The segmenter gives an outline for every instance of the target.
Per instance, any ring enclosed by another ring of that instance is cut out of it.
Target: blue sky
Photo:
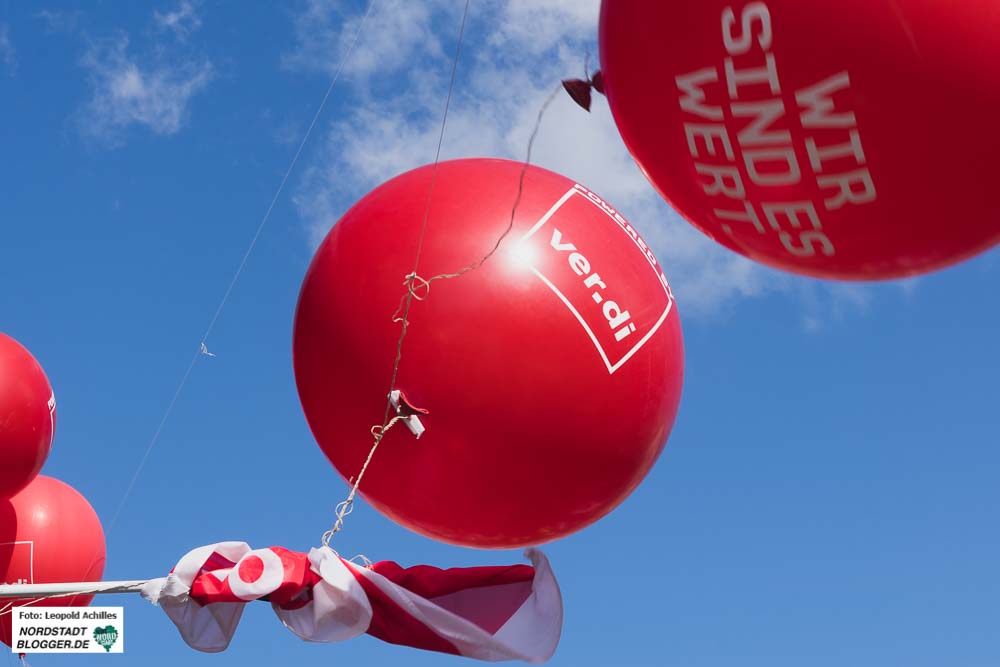
[[[316,109],[365,3],[328,0],[284,3],[22,3],[0,0],[0,222],[0,329],[22,341],[43,364],[55,389],[60,412],[55,445],[43,471],[73,485],[90,499],[109,533],[107,579],[161,576],[189,548],[229,538],[305,550],[318,543],[346,489],[312,440],[298,404],[291,367],[291,321],[300,283],[317,241],[348,206],[386,178],[432,160],[462,7],[443,0],[381,0],[208,342],[215,358],[200,357],[125,505],[125,490]],[[712,244],[665,207],[630,161],[601,98],[589,116],[559,97],[541,128],[534,161],[582,182],[620,208],[654,246],[675,290],[685,331],[687,378],[677,426],[656,468],[629,501],[600,523],[546,548],[563,589],[566,611],[563,641],[551,665],[731,667],[995,666],[1000,660],[1000,580],[998,407],[1000,254],[995,251],[955,268],[911,281],[871,285],[821,283],[760,268]],[[597,0],[494,0],[474,2],[444,143],[444,157],[492,155],[521,159],[538,106],[563,77],[582,75],[586,53],[595,54]],[[305,645],[284,631],[264,604],[250,608],[228,653],[205,657],[186,648],[163,613],[134,597],[101,600],[126,606],[126,661],[131,664],[298,664],[310,659],[386,665],[456,665],[459,659],[386,646],[367,637],[332,646]],[[362,504],[350,518],[337,548],[382,559],[447,566],[517,562],[518,552],[479,552],[438,544],[393,525]],[[100,663],[100,657],[37,656],[34,665]]]

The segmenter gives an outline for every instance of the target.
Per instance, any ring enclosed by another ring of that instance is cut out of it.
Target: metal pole
[[[7,598],[32,598],[55,597],[83,594],[97,594],[138,593],[147,580],[133,580],[131,581],[76,582],[31,584],[0,585],[0,599]]]

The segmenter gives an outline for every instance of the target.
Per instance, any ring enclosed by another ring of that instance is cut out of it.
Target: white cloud
[[[595,39],[600,9],[600,0],[510,0],[501,7],[497,29],[490,38],[494,46],[511,41],[531,53],[541,53],[571,38]]]
[[[128,53],[129,39],[123,35],[113,40],[92,44],[82,59],[83,66],[89,71],[92,89],[91,99],[85,106],[79,119],[82,131],[85,135],[113,143],[120,142],[123,131],[134,125],[144,126],[161,135],[173,134],[180,130],[186,118],[190,101],[195,94],[204,89],[213,76],[213,68],[209,62],[179,62],[175,64],[162,63],[144,65]]]
[[[35,14],[35,17],[43,21],[46,25],[47,31],[55,33],[70,33],[75,32],[79,24],[82,13],[79,11],[63,11],[41,10]]]
[[[404,67],[412,68],[414,55],[423,60],[430,58],[440,62],[444,57],[436,33],[434,22],[443,7],[449,6],[441,0],[429,0],[418,2],[411,0],[385,0],[377,3],[365,24],[364,31],[344,72],[356,78],[363,78],[376,73],[382,76],[395,72]],[[305,8],[295,19],[296,48],[283,58],[284,65],[289,68],[333,74],[357,33],[362,16],[344,9],[345,3],[339,0],[307,0]]]
[[[842,325],[851,316],[868,312],[880,287],[859,283],[823,281],[804,278],[788,278],[788,283],[797,299],[800,310],[801,326],[806,333],[817,334],[836,331],[836,325]],[[881,283],[887,287],[893,283]]]
[[[358,102],[352,110],[331,121],[320,161],[307,170],[293,198],[314,246],[357,196],[397,174],[433,161],[462,4],[433,0],[414,4],[402,0],[377,10],[360,41],[362,57],[348,67],[354,89],[348,94]],[[818,301],[809,314],[815,328],[826,318],[838,319],[843,309],[864,310],[868,297],[867,288],[807,281],[756,264],[716,244],[679,217],[652,189],[625,149],[605,101],[596,95],[592,114],[585,113],[560,91],[545,115],[531,161],[583,183],[615,205],[644,235],[661,260],[684,315],[713,315],[724,304],[773,292],[810,295]],[[595,69],[599,0],[496,0],[485,5],[474,3],[443,146],[442,158],[492,156],[523,160],[538,109],[564,78],[581,76],[588,53]],[[299,70],[333,72],[357,26],[358,16],[347,16],[331,0],[311,0],[296,21],[298,43],[284,63]],[[386,18],[398,9],[407,20]]]
[[[175,11],[163,13],[154,10],[154,19],[161,30],[170,30],[180,39],[184,39],[191,33],[197,30],[202,24],[200,17],[196,13],[194,5],[187,0],[182,0]]]
[[[912,298],[917,292],[919,287],[923,280],[921,277],[913,277],[894,281],[894,283],[906,298]]]
[[[16,72],[17,61],[16,60],[16,52],[9,34],[9,26],[5,23],[0,23],[0,63],[2,63],[10,76],[14,76]]]

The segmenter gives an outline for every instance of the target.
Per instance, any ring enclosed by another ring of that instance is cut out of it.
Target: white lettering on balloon
[[[0,556],[6,564],[6,569],[0,572],[0,584],[9,585],[34,584],[34,542],[30,540],[9,542],[0,542]]]
[[[583,285],[588,289],[593,289],[591,297],[595,304],[599,306],[609,326],[613,330],[615,341],[620,342],[636,331],[636,325],[630,322],[631,316],[628,310],[623,310],[616,301],[606,298],[604,290],[608,288],[596,271],[591,274],[591,265],[588,259],[577,250],[576,246],[568,242],[563,242],[562,233],[558,228],[553,227],[550,245],[555,251],[562,253],[568,253],[567,260],[570,267],[578,277],[583,278]]]
[[[705,68],[675,77],[681,110],[694,118],[683,124],[687,145],[705,195],[720,199],[713,206],[714,216],[728,235],[739,225],[750,225],[756,234],[775,233],[787,252],[797,257],[833,256],[837,250],[823,227],[822,213],[875,202],[877,195],[854,112],[838,107],[835,97],[851,90],[848,71],[838,72],[794,92],[795,111],[789,112],[779,73],[778,63],[771,50],[776,37],[767,3],[758,1],[745,4],[739,12],[727,6],[721,14],[722,38],[727,55],[720,66]],[[783,189],[800,185],[805,177],[811,178],[821,195],[816,201],[780,201]],[[760,189],[773,188],[777,201],[749,200],[748,184]]]
[[[584,186],[577,184],[557,201],[549,210],[521,239],[521,244],[531,244],[538,252],[525,252],[523,258],[533,272],[565,305],[590,339],[611,375],[636,355],[663,324],[673,307],[673,294],[653,252],[640,235],[617,210]],[[596,235],[593,228],[607,219],[628,236],[628,241]],[[653,274],[646,273],[646,263]]]

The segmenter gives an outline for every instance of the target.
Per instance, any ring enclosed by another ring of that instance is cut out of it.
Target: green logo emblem
[[[93,634],[95,641],[109,652],[119,637],[119,633],[114,626],[108,625],[109,626],[95,628]]]

